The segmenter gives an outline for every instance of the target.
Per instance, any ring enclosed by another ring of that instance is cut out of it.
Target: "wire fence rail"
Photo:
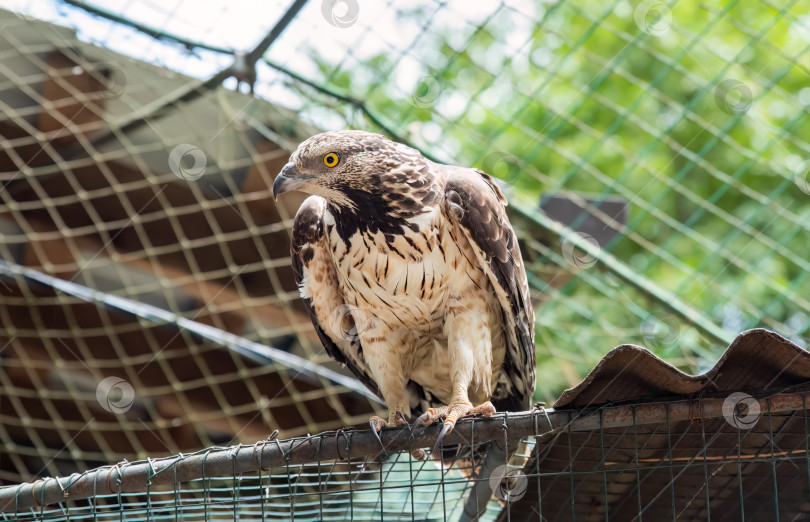
[[[463,519],[476,519],[484,514],[493,494],[501,501],[517,502],[525,495],[528,479],[564,477],[577,472],[576,460],[556,471],[521,466],[530,455],[524,454],[520,463],[509,468],[510,455],[502,452],[496,456],[500,469],[493,467],[484,475],[477,470],[469,477],[451,474],[453,463],[442,462],[432,466],[407,456],[417,448],[431,449],[439,432],[440,426],[414,429],[409,427],[383,429],[380,442],[371,431],[343,430],[281,441],[272,437],[257,444],[205,449],[191,454],[106,466],[71,476],[0,488],[0,511],[7,516],[26,516],[44,520],[56,515],[53,506],[60,503],[59,513],[79,517],[118,514],[180,516],[192,490],[205,498],[205,503],[190,504],[195,507],[243,514],[259,508],[271,518],[278,515],[279,502],[290,510],[284,516],[297,513],[306,519],[312,496],[319,496],[320,509],[341,495],[341,487],[349,484],[348,496],[376,490],[378,510],[388,494],[390,506],[421,489],[439,488],[438,496],[453,493],[453,505],[466,496],[458,515]],[[795,460],[807,467],[807,439],[786,449],[760,448],[754,453],[741,451],[741,446],[724,448],[725,456],[715,456],[712,441],[723,433],[738,434],[741,442],[755,426],[768,424],[772,439],[784,430],[774,431],[772,417],[807,417],[806,393],[781,393],[748,401],[746,413],[730,411],[728,397],[606,406],[581,410],[553,410],[539,406],[531,411],[463,419],[446,440],[446,447],[474,447],[488,441],[516,447],[518,442],[532,440],[534,465],[538,466],[536,456],[556,451],[581,451],[570,440],[573,433],[619,433],[627,439],[629,433],[642,434],[650,440],[667,436],[670,465],[680,466],[680,474],[691,467],[703,468],[709,458],[717,471],[728,464],[785,463]],[[666,458],[644,458],[654,448],[635,441],[635,449],[622,457],[603,445],[599,469],[578,472],[584,475],[634,471],[640,487],[646,478],[638,473],[649,473],[651,463],[666,469]],[[678,444],[695,424],[700,425],[705,438],[708,425],[714,427],[702,448]],[[434,498],[440,518],[447,517],[447,499]],[[673,451],[688,452],[689,458],[673,461]],[[419,512],[400,513],[404,518],[419,517]],[[147,500],[146,508],[129,499]],[[707,424],[713,419],[726,419],[718,425]],[[358,497],[358,518],[364,503]],[[229,481],[231,490],[223,483],[212,486],[215,482]],[[286,493],[271,491],[280,486]],[[674,479],[666,487],[675,489]],[[289,484],[277,483],[280,476]],[[195,487],[182,486],[190,481]],[[534,509],[542,511],[542,502]]]

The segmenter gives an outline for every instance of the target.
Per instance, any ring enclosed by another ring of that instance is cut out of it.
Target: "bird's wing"
[[[493,393],[493,401],[498,409],[520,410],[530,408],[535,386],[536,370],[534,335],[534,317],[525,270],[516,235],[508,219],[505,209],[507,201],[491,176],[478,170],[443,166],[446,180],[445,200],[443,210],[444,214],[470,243],[482,268],[487,274],[500,302],[507,328],[507,346],[501,375]]]
[[[376,395],[381,396],[378,387],[365,364],[359,339],[352,315],[353,308],[346,304],[339,288],[336,270],[330,254],[323,223],[323,217],[327,202],[319,196],[309,196],[301,206],[295,216],[292,234],[291,254],[294,276],[304,302],[314,327],[328,354],[338,362],[347,366],[356,377]]]

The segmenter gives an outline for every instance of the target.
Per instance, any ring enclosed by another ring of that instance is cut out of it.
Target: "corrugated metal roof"
[[[810,354],[779,335],[761,328],[740,333],[711,370],[699,376],[686,375],[640,346],[623,345],[610,351],[581,384],[563,393],[554,408],[575,409],[583,415],[601,415],[606,406],[689,400],[690,412],[694,403],[694,417],[688,420],[648,419],[620,427],[605,427],[592,431],[559,430],[538,439],[538,444],[523,471],[528,479],[524,496],[503,509],[499,520],[578,521],[615,520],[810,520],[810,454],[808,450],[808,418],[806,409],[776,413],[779,409],[737,412],[750,423],[742,424],[730,417],[710,418],[701,411],[701,398],[724,397],[734,406],[740,400],[731,393],[745,393],[755,397],[773,397],[777,393],[810,391]]]
[[[684,373],[644,348],[633,345],[623,345],[610,350],[580,384],[564,392],[554,404],[554,408],[565,408],[591,406],[618,401],[626,401],[643,398],[661,398],[690,395],[700,393],[781,389],[810,380],[810,353],[776,333],[763,329],[752,329],[739,334],[713,367],[704,374],[693,376]]]

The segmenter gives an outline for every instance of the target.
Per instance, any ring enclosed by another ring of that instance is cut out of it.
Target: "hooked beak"
[[[313,178],[309,176],[303,175],[296,170],[293,163],[287,163],[276,178],[273,185],[273,195],[275,200],[281,194],[290,191],[298,189],[301,187]]]

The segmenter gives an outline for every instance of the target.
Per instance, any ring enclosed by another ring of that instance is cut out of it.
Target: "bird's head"
[[[355,130],[343,130],[318,134],[301,143],[274,181],[273,194],[275,198],[285,192],[296,190],[323,197],[333,205],[358,210],[362,203],[382,194],[390,194],[397,185],[402,187],[426,172],[424,159],[418,151],[390,140],[381,135]]]

